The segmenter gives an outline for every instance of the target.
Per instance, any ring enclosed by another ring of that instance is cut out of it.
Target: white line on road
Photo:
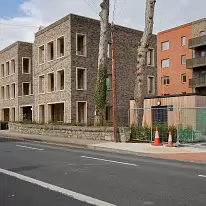
[[[0,168],[0,173],[2,173],[16,178],[24,181],[27,182],[40,186],[40,187],[48,189],[52,191],[57,192],[64,195],[80,201],[88,203],[92,205],[101,206],[116,206],[114,205],[100,200],[84,195],[83,195],[79,193],[74,192],[70,190],[65,189],[54,185],[37,180],[23,175],[6,170]]]
[[[83,158],[91,159],[96,160],[108,162],[120,164],[133,166],[137,166],[139,165],[124,162],[112,161],[114,160],[101,159],[92,157],[84,156],[80,156]]]
[[[45,149],[42,149],[30,147],[25,146],[21,145],[15,145],[18,147],[30,149],[34,150],[43,151]]]
[[[197,176],[202,177],[206,178],[206,175],[199,175]]]

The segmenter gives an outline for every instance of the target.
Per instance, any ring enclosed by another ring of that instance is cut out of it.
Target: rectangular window
[[[15,120],[15,108],[12,108],[11,111],[11,121],[14,122]]]
[[[162,60],[162,68],[169,68],[170,66],[170,59],[164,59],[166,60]]]
[[[13,60],[15,59],[11,60],[11,73],[14,74],[15,72],[15,60]]]
[[[43,45],[39,47],[39,64],[44,64],[45,60],[45,50],[44,45]]]
[[[77,90],[86,90],[87,88],[87,82],[86,73],[86,69],[81,68],[77,68]]]
[[[49,75],[48,73],[48,92],[53,92],[54,90],[54,73],[50,73]]]
[[[6,62],[6,76],[9,76],[10,74],[10,66],[9,62]]]
[[[87,102],[77,102],[77,112],[76,117],[78,118],[76,118],[78,123],[85,124],[87,124]]]
[[[1,76],[3,79],[4,75],[4,64],[1,64]]]
[[[107,89],[108,90],[112,90],[112,74],[108,74],[107,77],[106,81]]]
[[[30,83],[23,83],[23,95],[25,96],[30,95]]]
[[[59,91],[60,90],[64,90],[64,70],[60,70],[62,71],[58,71],[57,74],[57,90]]]
[[[30,73],[30,58],[23,58],[23,73],[28,74]]]
[[[110,43],[108,43],[107,54],[107,58],[112,58],[112,44]]]
[[[149,49],[147,53],[147,65],[149,66],[153,66],[154,64],[154,50],[153,49]]]
[[[53,41],[49,43],[48,42],[47,49],[47,55],[48,61],[52,61],[54,58],[54,42]]]
[[[164,42],[162,42],[162,51],[164,51],[169,50],[170,46],[170,42],[168,41]]]
[[[44,105],[40,105],[39,108],[39,121],[40,123],[44,123],[45,121],[45,106]]]
[[[10,99],[10,89],[9,85],[6,85],[6,99]]]
[[[2,86],[1,89],[1,99],[5,99],[5,97],[4,86]]]
[[[154,77],[153,76],[149,76],[148,79],[148,86],[147,84],[148,90],[148,94],[154,94],[155,88],[154,89],[155,85]]]
[[[39,94],[45,93],[45,77],[43,76],[39,76]]]
[[[169,76],[165,76],[163,79],[164,83],[163,81],[164,85],[169,85],[170,83],[170,77]]]
[[[65,46],[64,37],[61,37],[57,39],[57,58],[63,57],[65,55],[65,51],[63,50],[65,50]]]
[[[186,83],[187,81],[186,74],[182,74],[181,77],[181,79],[182,83]]]
[[[185,46],[187,44],[187,40],[185,36],[184,36],[181,38],[182,46]]]
[[[12,84],[11,85],[11,98],[15,99],[14,98],[16,97],[16,93],[15,88],[16,90],[15,83],[14,83]]]
[[[113,120],[113,107],[111,106],[107,106],[106,108],[106,112],[105,117],[106,121],[112,122]]]
[[[77,34],[77,43],[76,54],[82,56],[86,56],[86,35],[82,34]]]
[[[182,65],[186,65],[186,55],[183,55],[181,58],[181,63]]]

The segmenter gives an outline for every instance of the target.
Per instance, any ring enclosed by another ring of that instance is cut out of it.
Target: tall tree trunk
[[[107,54],[108,38],[109,18],[109,8],[110,4],[109,0],[103,0],[103,1],[100,5],[101,9],[100,16],[101,17],[100,22],[100,39],[99,46],[98,67],[98,72],[96,88],[95,93],[95,108],[96,110],[95,115],[94,124],[97,125],[103,126],[104,122],[104,112],[106,104],[107,88],[106,82],[107,72]]]
[[[145,24],[145,29],[142,37],[138,47],[137,62],[137,68],[135,76],[135,83],[134,96],[135,104],[136,108],[143,108],[144,106],[145,89],[145,85],[144,82],[148,80],[146,80],[147,60],[147,55],[149,44],[150,39],[153,31],[154,17],[154,12],[156,0],[146,0]],[[141,110],[141,109],[136,111],[135,120],[138,125],[142,125],[143,115],[143,109]]]

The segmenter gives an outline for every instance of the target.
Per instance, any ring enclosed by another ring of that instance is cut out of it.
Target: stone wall
[[[113,128],[111,127],[81,127],[77,126],[57,125],[47,125],[29,124],[13,123],[9,123],[9,129],[11,132],[15,132],[27,134],[39,135],[43,135],[59,137],[72,138],[82,139],[99,140],[113,141],[114,138],[113,133]],[[130,129],[128,128],[119,128],[118,138],[120,142],[126,142],[129,140],[130,136]]]

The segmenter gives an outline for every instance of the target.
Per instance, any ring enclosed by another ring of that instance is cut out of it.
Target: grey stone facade
[[[7,121],[22,121],[22,112],[21,108],[25,106],[33,106],[34,101],[32,91],[32,69],[31,65],[32,57],[32,44],[24,42],[17,42],[0,51],[0,88],[4,87],[4,98],[2,98],[2,88],[0,91],[0,121]],[[24,74],[22,66],[23,58],[29,58],[30,66],[30,70],[29,74]],[[31,86],[30,91],[30,95],[26,96],[22,95],[22,88],[23,82],[28,82]],[[6,62],[9,62],[9,75],[7,75]],[[10,87],[9,88],[9,96],[6,96],[6,86]],[[15,97],[12,88],[12,84],[15,84]],[[4,65],[4,75],[2,75],[2,65]],[[15,67],[12,67],[12,61],[14,61]],[[7,109],[7,114],[5,114],[5,109]],[[15,68],[15,72],[14,69],[12,69]]]
[[[77,102],[86,102],[87,119],[87,123],[93,123],[95,110],[94,107],[94,93],[97,74],[97,66],[100,29],[100,25],[99,21],[71,14],[36,33],[33,47],[34,89],[34,103],[35,107],[34,112],[34,117],[35,121],[39,121],[39,105],[44,105],[45,115],[45,122],[50,121],[49,115],[49,104],[64,103],[64,122],[76,122],[77,118]],[[133,96],[135,78],[137,49],[139,40],[142,36],[142,32],[135,30],[119,26],[115,26],[116,30],[117,58],[117,84],[118,106],[118,118],[120,123],[128,123],[128,112],[130,105],[130,100]],[[149,76],[154,76],[155,80],[153,94],[148,94],[147,89],[147,78],[145,81],[145,96],[156,95],[157,93],[157,50],[156,37],[154,34],[150,44],[150,48],[154,49],[154,58],[152,67],[148,67],[147,74]],[[39,48],[41,45],[45,45],[45,55],[47,52],[47,43],[54,40],[54,60],[49,62],[46,54],[45,62],[44,64],[39,65],[38,54]],[[87,83],[86,90],[77,90],[77,68],[82,68],[86,69],[86,75]],[[85,35],[86,56],[78,55],[76,47],[77,43],[77,34]],[[57,38],[64,36],[65,46],[65,52],[64,57],[58,59],[56,55],[57,51]],[[63,91],[57,91],[57,71],[63,69],[64,69],[65,86]],[[48,92],[48,73],[54,72],[55,85],[54,92]],[[45,94],[39,94],[39,76],[45,75]],[[112,91],[108,91],[108,106],[112,106]],[[108,74],[111,74],[111,66],[112,60],[108,57]],[[111,39],[107,42],[110,43]]]

